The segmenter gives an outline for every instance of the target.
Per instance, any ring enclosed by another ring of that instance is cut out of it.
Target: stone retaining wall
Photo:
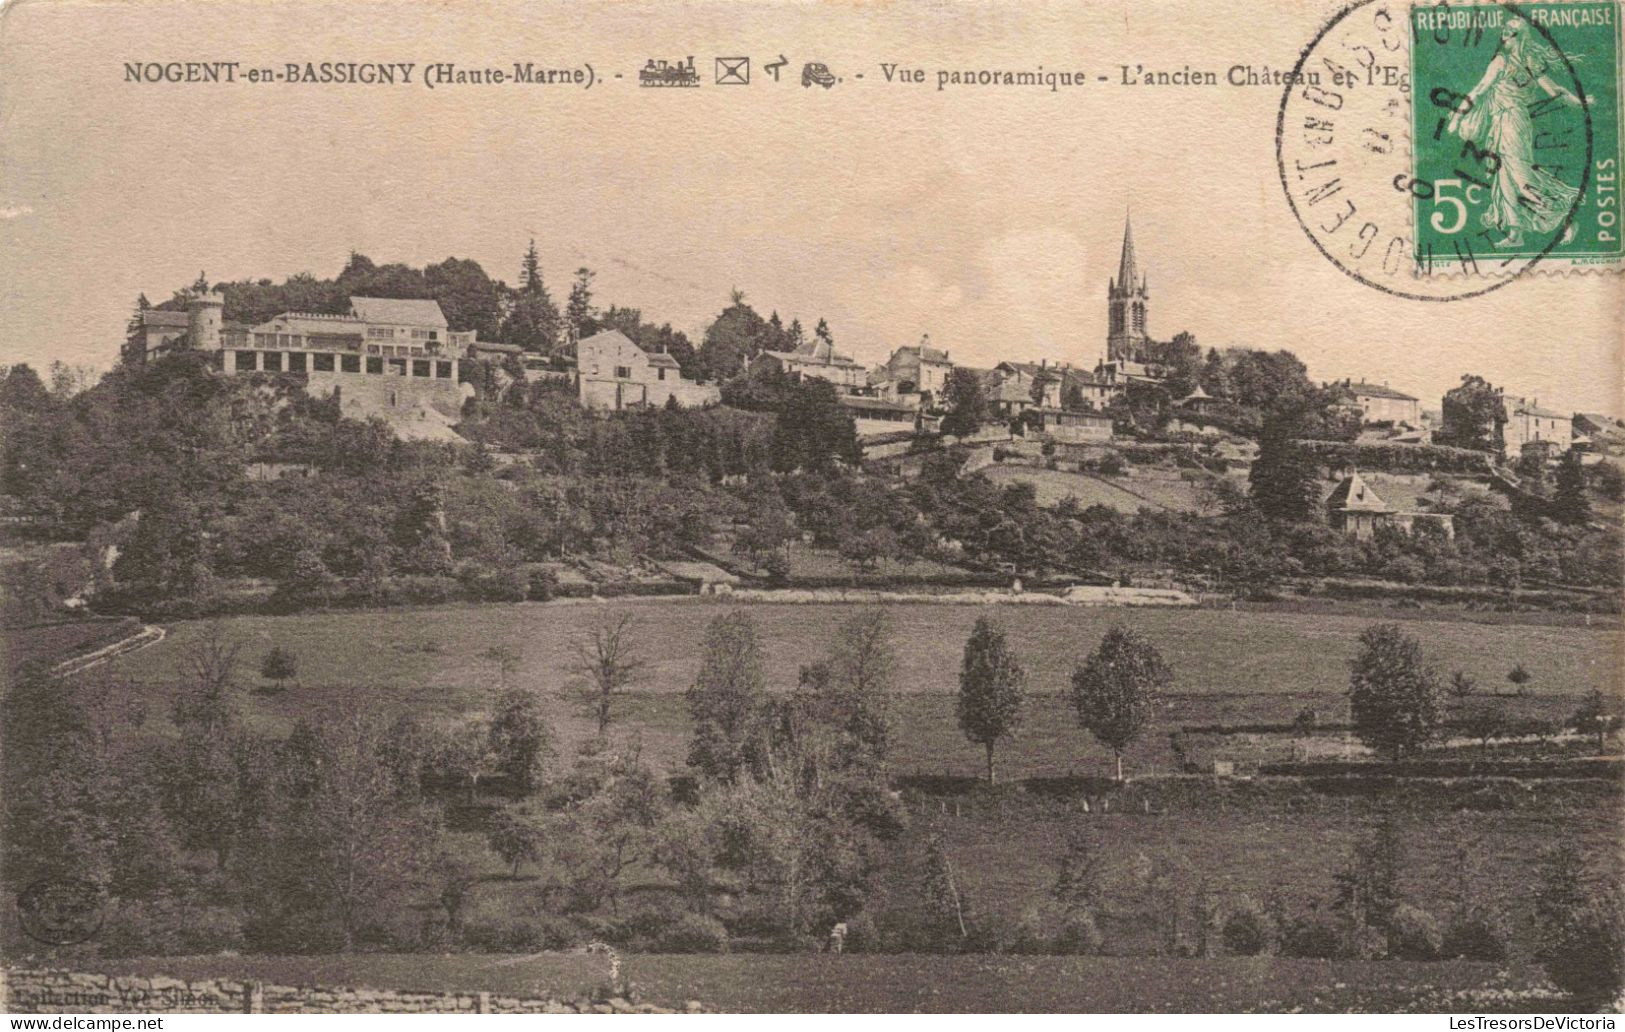
[[[189,981],[159,976],[114,976],[58,970],[0,969],[0,1012],[23,1013],[576,1013],[668,1013],[672,1011],[618,997],[597,1000],[572,997],[517,998],[482,992],[457,992],[386,990],[348,987],[291,987],[225,978]],[[701,1010],[696,1002],[686,1008],[691,1012]]]

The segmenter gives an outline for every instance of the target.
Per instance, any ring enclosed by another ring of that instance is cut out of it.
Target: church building
[[[1108,283],[1108,326],[1106,359],[1096,366],[1095,379],[1104,383],[1113,397],[1120,396],[1132,380],[1160,383],[1163,378],[1162,368],[1148,361],[1151,341],[1147,331],[1148,281],[1138,268],[1130,221],[1126,218],[1118,275]]]

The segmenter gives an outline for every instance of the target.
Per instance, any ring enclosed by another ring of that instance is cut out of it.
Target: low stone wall
[[[155,976],[115,976],[58,970],[0,969],[0,1012],[21,1013],[505,1013],[668,1013],[672,1011],[618,997],[596,1000],[560,997],[518,998],[482,992],[454,992],[387,990],[346,987],[292,987],[223,978],[191,981]],[[689,1012],[700,1010],[698,1003],[690,1003]]]

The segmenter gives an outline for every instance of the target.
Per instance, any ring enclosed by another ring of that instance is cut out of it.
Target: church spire
[[[1148,292],[1145,280],[1138,269],[1130,219],[1126,212],[1123,243],[1117,280],[1108,286],[1108,336],[1107,349],[1108,361],[1125,361],[1140,362],[1147,343],[1146,316]]]
[[[1124,235],[1117,282],[1118,289],[1132,290],[1139,285],[1139,280],[1130,219],[1126,213]]]

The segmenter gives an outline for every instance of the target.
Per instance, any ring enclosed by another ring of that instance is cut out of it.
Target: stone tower
[[[1141,361],[1147,339],[1146,329],[1147,285],[1137,266],[1131,227],[1126,216],[1119,270],[1116,279],[1109,282],[1108,294],[1109,320],[1107,351],[1107,361]]]
[[[212,351],[221,348],[221,334],[223,315],[224,295],[218,289],[191,298],[188,302],[188,335],[191,348],[199,350]]]

